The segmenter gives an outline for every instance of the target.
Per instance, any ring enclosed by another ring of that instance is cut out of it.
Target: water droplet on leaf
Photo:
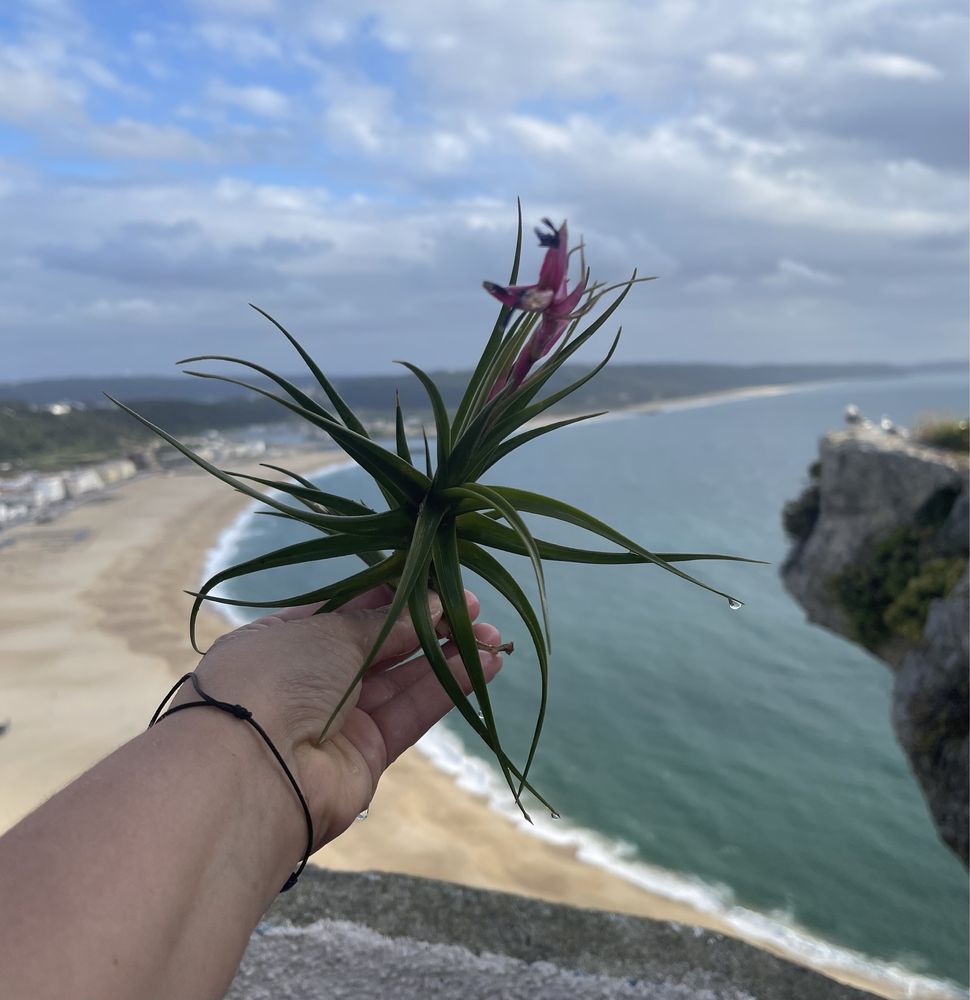
[[[356,821],[362,821],[367,819],[369,815],[369,810],[370,809],[366,808],[356,816]]]
[[[744,606],[742,602],[733,598],[728,599],[729,608],[732,610],[738,610]]]
[[[550,818],[554,820],[559,820],[561,819],[561,815],[556,811],[552,811],[550,814]]]

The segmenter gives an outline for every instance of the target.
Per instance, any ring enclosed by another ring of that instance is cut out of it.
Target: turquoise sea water
[[[938,839],[889,723],[890,674],[885,666],[842,639],[810,625],[783,589],[777,571],[788,547],[780,526],[780,510],[803,486],[821,434],[839,425],[849,401],[877,420],[884,412],[905,425],[928,411],[968,412],[966,380],[948,375],[819,386],[780,396],[670,409],[659,415],[624,416],[555,433],[511,456],[495,469],[491,480],[546,492],[586,509],[656,550],[723,551],[770,560],[773,566],[692,564],[698,575],[747,602],[741,611],[731,611],[723,600],[651,567],[547,566],[553,645],[550,706],[533,780],[562,813],[563,822],[539,824],[552,836],[571,836],[595,858],[636,879],[709,907],[726,908],[747,926],[789,946],[825,955],[825,943],[929,976],[967,983],[968,896],[965,871]],[[519,647],[493,687],[500,728],[519,757],[524,756],[535,708],[538,676],[523,629],[482,581],[472,581],[487,618]],[[300,537],[277,519],[248,517],[218,555],[225,565]],[[359,565],[350,561],[320,569],[292,568],[224,593],[255,599],[306,590]],[[328,475],[327,490],[371,499],[365,478],[350,469]],[[455,723],[449,745],[467,770],[477,742]],[[577,540],[580,532],[544,523],[541,534],[557,540]],[[511,555],[506,561],[526,586],[531,570]]]

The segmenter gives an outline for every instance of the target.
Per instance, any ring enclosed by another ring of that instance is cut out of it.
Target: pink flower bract
[[[546,250],[537,282],[531,285],[503,286],[487,281],[483,283],[486,290],[504,305],[512,309],[541,314],[540,322],[509,370],[497,379],[489,394],[490,399],[508,385],[514,388],[522,383],[535,363],[549,352],[562,335],[571,320],[576,318],[578,305],[586,289],[585,266],[580,280],[572,291],[568,290],[568,268],[569,254],[567,221],[557,228],[548,218],[542,221],[549,232],[535,229],[539,242]]]

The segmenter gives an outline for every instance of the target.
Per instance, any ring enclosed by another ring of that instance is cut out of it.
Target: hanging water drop
[[[553,810],[550,814],[550,818],[554,820],[561,820],[561,815],[557,811]]]
[[[479,710],[479,711],[476,712],[478,719],[483,722],[485,721],[485,717],[483,712]]]
[[[743,607],[743,602],[733,598],[728,598],[728,602],[730,610],[737,610]]]
[[[369,815],[369,810],[370,809],[366,808],[358,814],[355,821],[362,821],[367,819]]]

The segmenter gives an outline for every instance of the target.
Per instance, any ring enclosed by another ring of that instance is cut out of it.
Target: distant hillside
[[[0,384],[0,462],[22,467],[32,463],[84,461],[115,454],[153,439],[140,425],[112,406],[102,394],[105,389],[132,406],[149,419],[179,436],[287,421],[290,414],[270,400],[225,383],[188,377],[107,376],[90,378],[69,378]],[[835,365],[796,365],[630,364],[610,366],[568,400],[568,411],[612,409],[641,403],[751,386],[848,379],[892,377],[914,373],[917,369],[875,364]],[[429,407],[422,387],[404,370],[399,375],[337,378],[333,381],[349,403],[366,421],[392,417],[395,391],[399,389],[406,416],[426,420]],[[468,372],[437,372],[434,376],[448,406],[456,406],[468,378]],[[586,366],[566,365],[550,383],[552,390],[585,374]],[[85,406],[58,416],[43,408],[63,401]],[[310,379],[299,374],[291,380],[308,391],[314,387]],[[257,377],[250,381],[269,388],[270,384]]]
[[[31,467],[67,465],[99,460],[128,452],[158,440],[154,434],[112,404],[58,414],[17,401],[0,402],[0,466]],[[135,403],[137,410],[157,424],[180,436],[197,435],[213,429],[228,430],[268,421],[277,422],[279,407],[266,400],[233,399],[213,404],[200,403],[186,400],[158,400],[146,399]]]
[[[600,373],[595,383],[597,398],[620,400],[632,395],[638,401],[754,385],[849,378],[880,377],[910,374],[918,371],[966,369],[964,361],[920,366],[896,366],[885,364],[790,364],[736,365],[680,363],[672,364],[614,364]],[[42,405],[65,401],[102,404],[104,390],[125,400],[182,399],[202,403],[213,403],[241,396],[241,389],[219,382],[183,376],[139,376],[107,375],[0,383],[0,400]],[[416,381],[403,369],[398,375],[337,377],[333,381],[352,405],[368,409],[383,409],[393,402],[395,388],[401,390],[402,400],[412,405],[424,406],[423,394]],[[447,400],[454,405],[468,377],[468,371],[432,373]],[[585,369],[578,365],[566,365],[562,381],[576,378]],[[305,389],[312,381],[306,374],[286,376]],[[246,380],[248,375],[223,364],[221,370]],[[221,367],[214,363],[208,369],[218,371]]]

